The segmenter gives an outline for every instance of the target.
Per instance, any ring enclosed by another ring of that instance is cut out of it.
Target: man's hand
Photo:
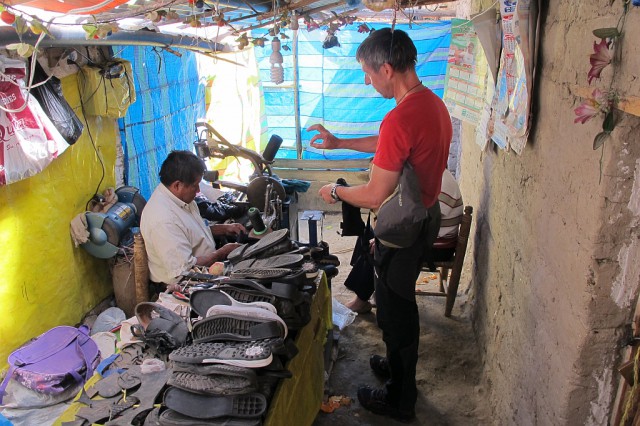
[[[337,138],[322,125],[320,124],[316,124],[307,128],[307,131],[318,131],[319,133],[313,136],[310,140],[310,146],[320,149],[334,149],[339,148],[340,143],[338,138]],[[322,142],[315,142],[318,140],[322,140]]]
[[[216,224],[211,227],[214,236],[237,236],[246,233],[246,228],[242,224],[238,223],[231,223],[229,224]]]
[[[215,257],[214,261],[221,261],[226,260],[228,255],[235,249],[240,246],[242,245],[238,243],[228,243],[223,246],[215,251]]]
[[[334,184],[328,184],[322,187],[321,187],[318,193],[326,203],[331,204],[335,204],[337,201],[331,197],[331,191]]]

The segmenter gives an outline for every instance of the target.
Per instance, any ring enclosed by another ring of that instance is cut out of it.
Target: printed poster
[[[485,102],[485,85],[487,70],[487,62],[480,43],[471,21],[460,19],[452,19],[452,38],[449,52],[445,84],[444,101],[448,108],[451,115],[466,122],[476,125],[479,123]]]
[[[486,127],[494,132],[490,134],[492,140],[500,147],[504,149],[512,148],[517,154],[521,154],[528,138],[529,130],[529,117],[532,82],[533,63],[531,53],[534,49],[532,43],[535,38],[530,34],[531,20],[530,0],[500,0],[500,7],[503,37],[503,44],[495,91],[491,104],[491,116]]]

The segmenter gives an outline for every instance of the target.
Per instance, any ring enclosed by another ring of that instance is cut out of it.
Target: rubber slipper
[[[225,418],[201,420],[181,414],[176,411],[169,409],[167,409],[160,414],[160,425],[165,426],[261,426],[262,424],[261,419],[241,419]]]
[[[270,303],[257,301],[255,302],[241,302],[236,300],[227,293],[219,289],[207,289],[195,291],[191,294],[190,303],[192,309],[198,316],[205,317],[208,310],[215,305],[225,305],[241,307],[253,307],[265,309],[270,311],[276,313],[275,307]]]
[[[265,413],[267,406],[266,398],[262,394],[254,393],[240,395],[224,396],[217,396],[203,395],[190,392],[174,387],[169,387],[165,393],[163,400],[165,406],[184,415],[200,419],[208,419],[224,417],[249,418],[259,418]]]
[[[127,410],[118,417],[104,424],[107,426],[116,426],[137,424],[134,419],[153,409],[155,402],[168,380],[171,374],[171,370],[162,370],[144,374],[132,372],[124,379],[124,386],[137,382],[141,383],[138,389],[133,392],[133,396],[127,395],[127,399],[133,397],[139,400],[135,407]]]
[[[129,409],[140,401],[135,397],[130,396],[125,399],[118,397],[92,401],[89,406],[82,407],[76,412],[76,417],[87,420],[90,424],[101,423],[117,416]]]
[[[168,385],[192,392],[213,395],[232,395],[236,394],[249,393],[257,391],[257,379],[255,371],[249,368],[218,364],[205,365],[199,364],[193,364],[175,363],[172,374],[168,381]]]
[[[273,358],[269,340],[249,342],[232,342],[200,343],[182,347],[174,351],[169,355],[169,359],[173,361],[187,363],[200,363],[223,364],[251,368],[259,368],[270,364]]]
[[[110,398],[115,396],[122,392],[123,389],[130,389],[140,384],[139,378],[134,384],[131,380],[127,380],[127,377],[136,377],[141,374],[139,366],[131,366],[130,369],[118,374],[112,374],[107,377],[105,377],[98,381],[86,391],[87,394],[91,399],[98,395],[104,398]],[[128,385],[122,386],[120,382],[124,383],[128,383]],[[124,375],[125,379],[121,379]]]
[[[160,417],[160,408],[156,407],[148,413],[145,419],[143,426],[159,426],[161,425],[159,417]]]
[[[268,234],[253,245],[243,245],[233,250],[227,257],[232,263],[236,263],[254,256],[276,245],[286,239],[288,234],[288,229],[279,229]]]
[[[283,254],[265,258],[244,260],[234,265],[234,269],[261,268],[289,268],[300,265],[303,259],[302,254]]]
[[[285,323],[276,313],[259,308],[236,307],[223,305],[214,305],[208,310],[206,318],[195,323],[192,332],[194,343],[200,343],[216,341],[250,341],[274,338],[286,338],[288,331]]]

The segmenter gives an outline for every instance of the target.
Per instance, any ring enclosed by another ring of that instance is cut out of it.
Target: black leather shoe
[[[385,388],[375,389],[368,386],[360,386],[358,389],[357,395],[359,403],[366,409],[376,414],[387,416],[391,417],[402,422],[410,422],[415,419],[415,413],[413,410],[410,412],[401,411],[396,407],[389,403],[386,390]]]
[[[374,373],[379,376],[383,378],[389,378],[390,376],[389,367],[387,358],[377,355],[372,355],[369,360],[370,366]]]

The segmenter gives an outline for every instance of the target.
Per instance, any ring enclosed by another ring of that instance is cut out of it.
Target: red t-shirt
[[[395,108],[388,113],[381,123],[377,147],[373,162],[376,166],[389,171],[401,171],[406,160],[412,165],[420,182],[423,202],[427,208],[437,202],[441,187],[442,175],[447,163],[452,134],[451,118],[443,101],[428,88],[409,95]]]

